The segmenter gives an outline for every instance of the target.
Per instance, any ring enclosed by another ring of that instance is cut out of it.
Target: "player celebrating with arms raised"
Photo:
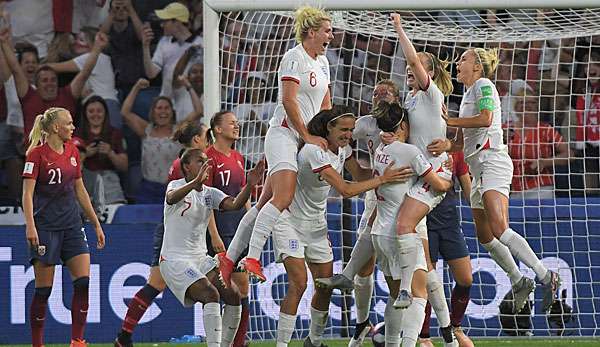
[[[83,337],[87,317],[90,267],[90,259],[89,250],[79,211],[77,201],[96,230],[97,249],[103,248],[105,243],[104,234],[93,208],[83,183],[78,149],[70,141],[75,128],[70,112],[63,108],[51,108],[36,117],[30,136],[30,141],[23,173],[23,209],[25,216],[27,241],[31,249],[30,260],[34,267],[35,283],[35,291],[31,305],[30,319],[33,347],[43,347],[43,330],[48,300],[52,290],[55,265],[62,261],[68,268],[73,280],[73,294],[71,310],[72,325],[71,330],[71,347],[87,347]]]
[[[322,10],[310,7],[301,7],[295,13],[295,23],[296,39],[299,44],[284,54],[278,72],[278,100],[265,141],[265,152],[269,174],[259,201],[256,206],[250,209],[241,221],[226,255],[219,255],[221,275],[228,286],[234,263],[245,249],[250,231],[254,225],[249,243],[248,255],[240,265],[251,275],[261,280],[265,280],[258,258],[281,213],[290,206],[295,193],[298,167],[297,155],[300,142],[316,145],[326,150],[327,144],[325,139],[309,134],[305,125],[321,110],[331,108],[330,89],[329,64],[324,54],[327,46],[333,38],[330,16]]]

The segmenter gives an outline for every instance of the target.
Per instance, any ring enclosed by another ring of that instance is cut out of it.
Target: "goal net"
[[[590,336],[598,333],[600,319],[600,194],[598,178],[600,131],[600,8],[548,10],[528,9],[401,11],[403,25],[418,51],[427,51],[452,61],[469,47],[499,47],[500,63],[494,79],[502,100],[502,114],[506,139],[515,167],[510,204],[510,221],[513,229],[525,236],[536,253],[549,268],[559,272],[563,280],[561,291],[572,312],[551,320],[540,310],[541,294],[538,289],[531,298],[534,302],[529,333],[537,336],[560,335]],[[295,45],[292,12],[239,11],[219,13],[220,63],[219,74],[220,108],[233,110],[240,121],[242,138],[236,145],[250,167],[264,156],[264,138],[277,98],[277,69],[283,54]],[[383,79],[393,79],[405,94],[405,61],[386,11],[332,11],[335,38],[328,48],[333,103],[353,105],[358,115],[369,114],[374,84]],[[470,210],[462,200],[458,206],[462,228],[470,250],[474,281],[463,327],[470,336],[503,336],[499,318],[499,303],[510,287],[510,281],[477,242]],[[250,333],[254,339],[275,339],[279,305],[285,293],[287,277],[282,266],[275,262],[270,242],[262,260],[268,279],[266,283],[252,285],[251,296],[252,313]],[[328,207],[330,237],[334,250],[336,274],[348,259],[356,237],[355,232],[363,207],[362,197],[344,200],[332,192]],[[354,323],[355,311],[353,297],[334,293],[327,332],[329,336],[348,336]],[[382,320],[388,290],[382,274],[376,270],[376,281],[370,317],[372,324]],[[307,336],[313,284],[309,278],[308,288],[298,310],[295,338]],[[450,115],[456,116],[464,88],[455,81],[454,93],[446,99]],[[454,283],[444,262],[438,261],[438,270],[444,281],[447,297]],[[366,144],[358,142],[356,146],[358,158],[368,164]],[[520,264],[523,273],[534,279],[534,274],[524,264]],[[432,335],[437,334],[436,319],[432,318]],[[455,77],[455,64],[449,67]]]

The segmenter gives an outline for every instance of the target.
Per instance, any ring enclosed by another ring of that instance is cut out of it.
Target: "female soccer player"
[[[42,114],[37,116],[29,139],[29,146],[23,173],[23,206],[26,222],[26,236],[30,249],[30,261],[34,268],[35,290],[31,306],[30,319],[32,334],[32,346],[37,347],[43,346],[43,330],[48,299],[51,293],[54,275],[54,266],[62,261],[69,269],[73,283],[71,342],[71,347],[80,347],[87,346],[84,340],[84,331],[87,317],[90,265],[89,250],[77,203],[82,207],[86,216],[93,225],[96,233],[98,249],[103,249],[105,242],[105,236],[92,206],[81,177],[81,166],[78,149],[70,141],[75,128],[70,112],[63,108],[50,108]]]
[[[248,255],[240,265],[251,275],[262,281],[266,280],[259,259],[265,243],[281,213],[290,206],[295,191],[298,166],[296,158],[300,142],[316,145],[324,149],[328,148],[326,140],[308,133],[306,125],[320,110],[331,108],[329,66],[327,59],[324,54],[327,46],[333,38],[331,19],[327,13],[322,10],[310,7],[301,7],[296,11],[295,18],[296,39],[299,44],[284,54],[278,72],[278,100],[265,141],[265,152],[269,174],[259,202],[254,208],[250,209],[241,221],[228,253],[219,256],[221,275],[228,286],[234,263],[246,247],[249,231],[252,227],[252,237],[249,243]]]
[[[306,262],[314,278],[331,277],[333,270],[333,253],[327,235],[326,209],[328,193],[331,187],[347,198],[378,187],[386,183],[407,180],[401,169],[384,168],[380,177],[371,178],[371,170],[362,168],[351,154],[350,142],[355,123],[354,114],[344,112],[345,107],[335,107],[331,110],[322,110],[306,125],[310,134],[327,139],[328,146],[326,151],[316,145],[310,144],[304,145],[298,154],[298,178],[297,187],[290,207],[281,215],[274,229],[273,237],[277,261],[283,262],[288,275],[289,285],[287,293],[281,304],[278,324],[277,347],[287,346],[294,330],[298,305],[307,285]],[[326,326],[331,290],[317,288],[311,302],[311,322],[309,334],[304,346],[321,346],[321,338]],[[347,183],[340,174],[343,167],[349,170],[355,179],[366,179],[360,182]]]
[[[232,148],[240,136],[240,128],[236,117],[231,111],[219,111],[211,119],[207,136],[214,142],[205,152],[210,161],[212,169],[205,184],[218,189],[231,196],[237,195],[243,188],[246,183],[244,168],[244,159],[242,155]],[[240,221],[244,214],[250,207],[249,200],[242,209],[231,211],[215,211],[214,213],[218,234],[216,238],[211,235],[212,249],[209,249],[209,254],[213,255],[224,251],[230,244]],[[249,284],[248,274],[241,272],[237,272],[232,275],[232,279],[240,291],[242,306],[242,317],[233,347],[243,347],[249,320],[249,304],[248,300]]]
[[[185,178],[173,181],[168,184],[164,207],[164,238],[160,256],[160,271],[168,287],[185,307],[190,307],[197,302],[203,302],[203,318],[206,334],[207,345],[211,347],[228,346],[232,343],[240,321],[241,311],[239,292],[234,284],[226,289],[218,278],[217,264],[216,259],[207,255],[206,232],[211,210],[236,210],[244,206],[254,186],[262,179],[264,164],[258,164],[248,175],[248,183],[234,199],[217,189],[202,184],[207,179],[210,166],[206,155],[199,149],[187,149],[181,159],[181,167]],[[219,302],[222,298],[225,303],[222,318]]]
[[[386,346],[399,346],[402,332],[402,346],[415,346],[424,318],[427,299],[427,266],[423,244],[413,228],[412,234],[415,242],[409,242],[408,238],[397,230],[397,222],[403,203],[416,181],[421,180],[437,191],[444,192],[451,188],[452,182],[440,177],[418,147],[404,143],[409,137],[409,118],[397,103],[394,103],[385,116],[377,118],[377,124],[382,131],[394,133],[397,140],[388,145],[382,143],[375,151],[374,174],[377,175],[392,162],[395,166],[408,165],[420,178],[414,177],[407,182],[384,185],[376,190],[378,200],[375,220],[372,224],[371,232],[379,269],[384,273],[389,289],[389,296],[384,315],[386,326]],[[395,308],[405,308],[397,304],[401,287],[411,287],[414,297],[406,308],[406,313]],[[407,259],[406,254],[412,254],[416,259]],[[406,280],[412,281],[408,285],[401,282]]]
[[[452,143],[445,141],[435,145],[431,149],[441,148],[454,150],[464,148],[465,159],[469,166],[473,177],[470,201],[478,239],[494,260],[507,274],[511,281],[514,298],[514,312],[520,312],[529,295],[535,288],[534,281],[522,275],[511,254],[531,268],[542,283],[544,292],[542,306],[544,312],[549,310],[560,284],[560,279],[557,273],[547,269],[537,257],[525,239],[510,228],[508,212],[509,194],[513,170],[513,165],[503,141],[500,104],[498,93],[494,85],[489,79],[494,73],[498,63],[497,49],[471,48],[463,53],[457,65],[457,79],[467,88],[462,100],[458,118],[446,118],[447,125],[458,128],[456,140]]]
[[[133,331],[142,317],[155,299],[166,287],[164,280],[160,272],[159,265],[160,251],[162,247],[164,232],[164,224],[160,223],[156,228],[154,232],[153,245],[153,254],[149,277],[147,282],[135,295],[128,305],[128,309],[120,331],[114,342],[114,347],[126,347],[133,346],[132,337]],[[183,121],[176,129],[171,140],[178,142],[186,148],[196,148],[203,151],[208,147],[207,136],[207,126],[202,123]],[[181,171],[180,158],[176,158],[173,162],[169,170],[169,182],[175,180],[183,178]],[[218,234],[214,225],[214,218],[211,213],[211,219],[212,223],[209,222],[209,229],[211,232],[211,237]]]

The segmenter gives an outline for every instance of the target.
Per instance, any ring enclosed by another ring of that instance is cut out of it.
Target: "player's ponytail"
[[[396,102],[390,103],[382,99],[376,106],[373,110],[373,116],[376,117],[377,125],[382,131],[387,132],[395,132],[398,127],[404,122],[408,127],[408,119],[407,112],[400,104]],[[377,116],[374,114],[377,113]]]
[[[29,135],[29,145],[26,154],[28,154],[31,150],[39,145],[43,144],[46,140],[46,138],[49,134],[50,128],[57,118],[60,111],[68,111],[63,108],[53,107],[48,109],[42,114],[36,116],[33,127]]]
[[[324,10],[317,8],[309,6],[304,6],[297,9],[295,13],[295,21],[294,25],[295,31],[295,37],[297,42],[300,43],[304,40],[307,35],[309,30],[311,29],[315,31],[318,31],[325,20],[331,22],[331,18]]]
[[[172,136],[172,140],[180,143],[186,147],[191,147],[193,138],[198,135],[202,135],[208,131],[206,124],[189,121],[183,121],[176,129]]]
[[[433,81],[443,94],[445,97],[451,94],[453,90],[453,86],[450,72],[446,69],[450,63],[449,61],[440,59],[436,56],[428,52],[420,52],[419,54],[425,54],[430,65],[426,67],[426,71],[433,71]]]
[[[222,122],[225,114],[233,113],[232,112],[228,110],[221,110],[223,111],[216,112],[213,116],[210,121],[210,126],[208,130],[207,131],[207,138],[210,144],[214,144],[217,140],[215,131],[214,130],[217,126],[221,125]]]
[[[486,49],[482,48],[474,48],[473,51],[475,55],[475,62],[481,65],[483,70],[482,77],[489,78],[491,79],[493,76],[499,63],[498,50],[497,48]]]

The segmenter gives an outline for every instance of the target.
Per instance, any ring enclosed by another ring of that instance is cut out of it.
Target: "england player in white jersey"
[[[386,183],[406,180],[406,174],[400,169],[383,168],[383,176],[372,178],[370,169],[362,168],[351,154],[350,142],[355,123],[355,115],[343,111],[346,107],[335,106],[332,110],[323,110],[308,123],[308,130],[313,135],[326,138],[328,142],[327,151],[313,144],[304,145],[298,155],[298,184],[290,208],[282,213],[273,232],[273,237],[277,261],[283,262],[288,276],[289,286],[285,297],[281,303],[278,325],[277,347],[287,346],[294,330],[298,305],[306,288],[307,282],[306,262],[314,278],[331,276],[333,271],[333,253],[327,236],[328,232],[326,217],[327,199],[330,188],[333,187],[345,198],[357,195]],[[308,337],[303,346],[321,346],[321,339],[326,326],[331,294],[331,290],[317,288],[311,302],[311,323]],[[341,172],[344,167],[350,171],[354,178],[362,181],[349,183],[344,181]]]
[[[558,274],[547,269],[538,258],[524,238],[510,228],[508,214],[509,194],[513,168],[511,159],[503,142],[503,135],[501,127],[501,113],[499,96],[494,84],[488,79],[493,76],[498,63],[497,49],[474,48],[466,51],[462,54],[457,66],[457,78],[466,88],[460,107],[459,118],[446,118],[448,126],[459,128],[456,141],[445,148],[458,149],[464,147],[465,159],[469,166],[472,176],[472,188],[470,201],[478,239],[496,262],[507,274],[513,286],[514,303],[514,311],[518,313],[524,305],[529,295],[535,288],[535,283],[530,279],[522,275],[512,256],[516,257],[534,271],[537,277],[543,284],[544,293],[542,304],[542,311],[548,311],[556,296],[560,283]]]
[[[409,119],[399,107],[392,107],[385,117],[377,119],[381,130],[394,133],[397,140],[390,144],[380,144],[375,153],[374,172],[375,176],[392,162],[397,166],[410,166],[417,176],[407,182],[383,185],[376,190],[378,200],[375,219],[371,232],[379,269],[384,273],[390,292],[384,315],[386,326],[386,346],[399,346],[402,333],[402,346],[415,346],[424,318],[427,299],[427,266],[424,249],[419,237],[415,231],[409,234],[400,234],[397,227],[398,216],[402,205],[416,181],[422,180],[438,191],[444,192],[452,187],[451,181],[442,178],[433,170],[433,166],[416,146],[405,143],[409,136]],[[398,305],[401,288],[406,286],[402,281],[408,281],[414,297],[405,312],[396,308],[406,308]]]
[[[198,302],[204,303],[203,316],[208,347],[231,346],[241,317],[240,294],[235,284],[226,289],[218,279],[217,262],[214,258],[207,256],[206,233],[211,210],[237,210],[246,203],[254,186],[262,179],[265,164],[260,164],[248,174],[246,187],[233,199],[217,189],[203,185],[208,175],[209,165],[206,155],[199,149],[188,149],[181,158],[181,168],[185,178],[171,181],[167,188],[164,209],[164,235],[159,264],[161,273],[167,285],[176,297],[187,308]],[[225,301],[225,305],[222,318],[219,300]]]
[[[221,275],[228,285],[235,262],[249,242],[248,256],[239,264],[251,275],[264,282],[265,278],[259,259],[265,243],[282,211],[289,207],[295,192],[298,167],[297,155],[300,142],[316,145],[324,149],[328,148],[326,140],[308,133],[306,125],[320,110],[331,108],[329,66],[327,59],[324,54],[327,46],[333,38],[331,19],[327,13],[322,10],[306,6],[297,10],[295,16],[296,39],[299,44],[284,54],[278,72],[278,100],[265,141],[265,153],[269,174],[259,201],[256,206],[250,209],[241,221],[227,253],[219,255]]]

